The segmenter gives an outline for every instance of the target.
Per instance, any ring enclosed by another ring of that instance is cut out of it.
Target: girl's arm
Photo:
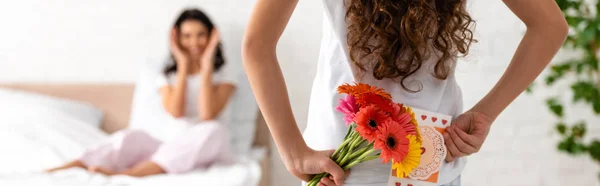
[[[495,86],[472,110],[481,112],[495,119],[518,95],[519,95],[528,87],[545,68],[558,51],[564,42],[568,33],[568,25],[561,11],[554,0],[504,0],[504,2],[514,13],[518,17],[525,23],[527,30],[525,35],[517,49],[511,62],[504,74]]]
[[[486,137],[492,122],[509,104],[529,86],[548,64],[560,48],[564,42],[568,33],[568,26],[561,11],[554,0],[504,0],[504,3],[510,8],[512,12],[524,22],[527,27],[526,33],[516,51],[510,64],[501,78],[490,92],[472,108],[463,117],[459,116],[448,131],[449,139],[446,143],[449,150],[449,156],[446,160],[451,161],[455,158],[467,155],[478,151]]]
[[[278,41],[288,22],[298,1],[294,0],[258,0],[255,6],[245,33],[242,50],[243,59],[246,72],[259,106],[268,126],[285,165],[290,172],[299,178],[306,181],[310,180],[310,174],[315,174],[325,172],[331,173],[334,177],[335,182],[340,186],[345,176],[343,170],[328,157],[333,151],[319,152],[309,149],[303,139],[292,112],[284,78],[276,56],[276,48]]]
[[[182,62],[178,64],[178,69],[176,73],[176,81],[174,86],[172,87],[168,84],[159,89],[160,91],[162,99],[162,104],[165,110],[175,118],[183,117],[185,112],[185,102],[187,82],[187,65],[180,65],[186,62]]]

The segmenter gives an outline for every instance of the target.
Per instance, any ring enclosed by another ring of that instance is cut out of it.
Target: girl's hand
[[[321,183],[318,185],[333,186],[341,186],[345,178],[349,172],[344,172],[344,170],[329,157],[334,153],[334,150],[320,151],[316,151],[309,148],[303,152],[294,153],[291,157],[286,160],[285,164],[289,172],[300,179],[307,182],[311,179],[313,175],[322,173],[327,172],[332,176],[321,179]]]
[[[176,28],[174,28],[171,30],[170,37],[170,49],[173,56],[178,66],[183,68],[187,67],[188,63],[188,59],[187,54],[183,51],[178,43],[178,32]]]
[[[214,67],[214,60],[219,42],[219,33],[217,29],[213,28],[207,45],[200,59],[200,63],[202,71],[212,71]]]
[[[452,162],[457,158],[470,155],[479,151],[485,140],[489,132],[493,120],[494,119],[486,115],[478,112],[469,111],[458,116],[448,128],[446,128],[446,134],[444,134],[444,138],[447,150],[446,162]]]

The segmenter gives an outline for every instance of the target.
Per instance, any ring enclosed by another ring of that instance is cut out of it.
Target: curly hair
[[[467,55],[471,44],[476,41],[473,37],[472,27],[475,23],[465,9],[465,0],[347,0],[346,20],[349,22],[347,38],[351,61],[363,72],[368,68],[372,68],[374,77],[379,80],[386,78],[395,79],[401,77],[400,82],[405,91],[416,92],[420,90],[411,90],[406,87],[404,82],[405,78],[415,73],[433,52],[440,56],[434,68],[433,76],[439,79],[446,79],[450,72],[450,68],[444,62],[450,59]]]

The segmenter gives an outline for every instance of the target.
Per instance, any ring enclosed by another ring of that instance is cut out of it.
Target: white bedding
[[[263,155],[259,150],[255,150],[253,155],[240,155],[236,164],[230,165],[216,165],[206,170],[202,170],[180,175],[163,175],[138,178],[123,176],[106,177],[99,174],[93,174],[81,169],[71,169],[57,172],[50,174],[42,173],[41,170],[58,165],[73,159],[82,153],[84,149],[106,138],[106,134],[88,124],[64,113],[39,106],[23,105],[16,103],[1,103],[0,109],[0,186],[42,186],[46,185],[57,186],[96,186],[105,185],[109,186],[150,185],[171,185],[175,186],[198,185],[221,185],[225,186],[256,185],[261,175],[258,160]]]

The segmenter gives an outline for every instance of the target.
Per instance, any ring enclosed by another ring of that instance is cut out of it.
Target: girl
[[[286,88],[276,55],[276,45],[296,5],[298,0],[258,0],[245,33],[243,48],[244,65],[261,110],[270,129],[285,165],[290,172],[306,182],[316,173],[329,172],[332,176],[321,180],[320,185],[382,186],[386,184],[391,165],[375,161],[365,162],[354,167],[351,173],[345,172],[329,158],[335,148],[341,144],[347,129],[342,116],[333,110],[338,99],[343,98],[335,93],[336,87],[344,83],[361,82],[381,87],[392,94],[394,101],[418,108],[454,116],[455,120],[445,136],[448,154],[440,172],[439,184],[460,185],[460,175],[466,163],[463,157],[476,152],[482,145],[493,121],[539,74],[554,56],[566,38],[568,26],[554,0],[504,0],[505,4],[526,24],[527,31],[505,73],[492,90],[472,108],[462,114],[462,95],[454,76],[457,57],[467,54],[470,45],[473,41],[471,26],[473,22],[465,8],[466,0],[323,0],[325,5],[324,34],[317,71],[312,90],[307,126],[302,137],[291,110]]]
[[[199,10],[193,9],[184,11],[176,21],[170,34],[171,62],[164,70],[163,75],[157,81],[162,100],[162,104],[165,111],[185,125],[190,125],[185,132],[180,132],[171,140],[162,142],[141,131],[126,130],[115,133],[108,141],[86,151],[81,158],[49,171],[53,171],[75,167],[83,168],[108,175],[121,174],[139,177],[163,173],[183,173],[198,168],[203,168],[213,163],[229,161],[228,140],[224,126],[214,120],[224,108],[235,89],[233,77],[229,77],[222,73],[222,69],[225,62],[219,43],[219,35],[210,19]]]

